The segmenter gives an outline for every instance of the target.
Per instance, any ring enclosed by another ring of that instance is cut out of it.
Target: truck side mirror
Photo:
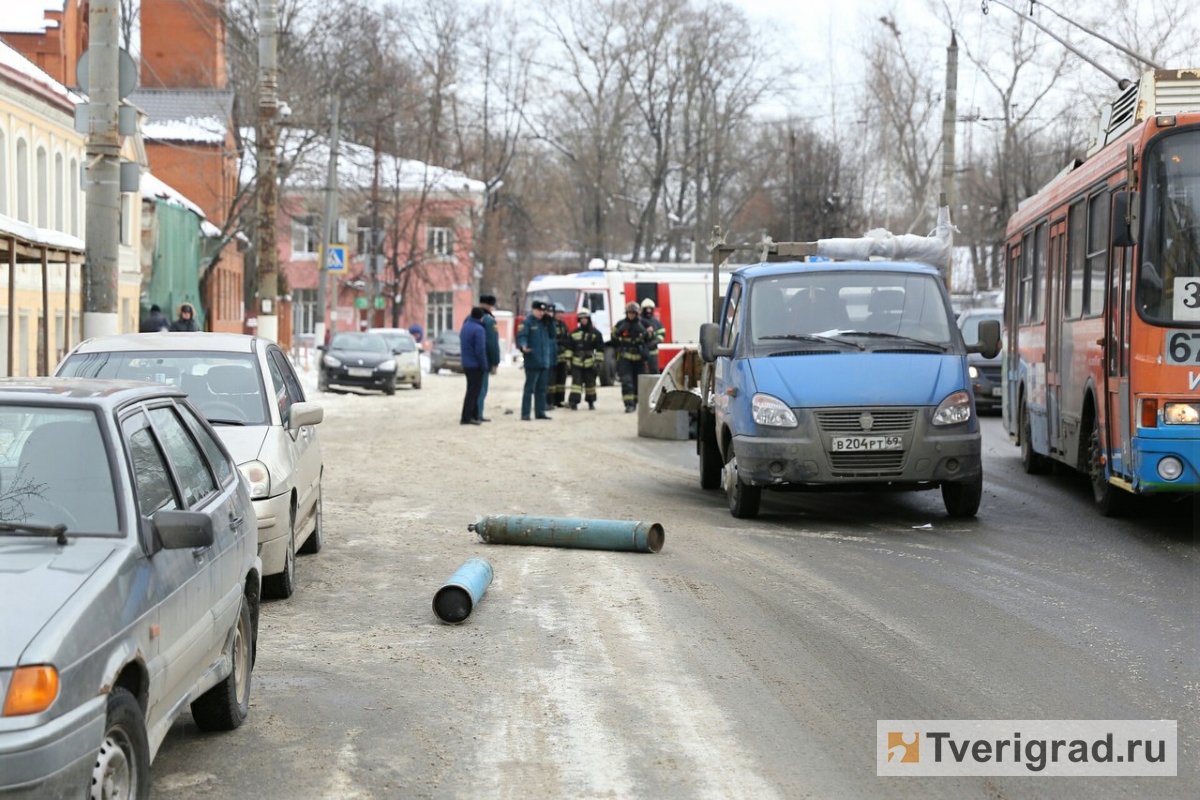
[[[702,323],[700,330],[700,349],[701,359],[707,363],[712,363],[718,357],[732,356],[734,348],[719,346],[720,334],[720,326],[715,323]]]
[[[978,329],[979,339],[977,343],[967,346],[968,352],[978,352],[986,358],[994,358],[1000,351],[1000,344],[1001,330],[999,320],[984,320],[979,323]]]

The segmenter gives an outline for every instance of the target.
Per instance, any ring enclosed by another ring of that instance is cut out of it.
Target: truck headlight
[[[933,416],[932,423],[938,426],[954,425],[963,423],[971,419],[971,412],[970,395],[964,391],[957,391],[948,396],[939,404]]]
[[[759,393],[752,397],[752,413],[755,423],[759,425],[777,427],[796,427],[798,423],[794,414],[790,408],[779,399],[767,394]]]
[[[1163,408],[1163,423],[1170,425],[1191,425],[1200,424],[1200,403],[1189,403],[1177,402],[1175,403],[1166,403]]]
[[[330,355],[323,355],[322,362],[325,367],[336,368],[341,366],[340,360]]]
[[[261,461],[252,460],[239,465],[239,470],[249,483],[251,496],[254,500],[269,497],[270,489],[270,477],[268,469]]]
[[[971,364],[968,369],[970,379],[975,379],[979,377],[979,371],[977,367]]]

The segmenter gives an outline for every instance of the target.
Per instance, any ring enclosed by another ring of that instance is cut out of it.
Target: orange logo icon
[[[887,763],[897,762],[902,763],[919,763],[919,736],[917,732],[888,732],[887,749]]]

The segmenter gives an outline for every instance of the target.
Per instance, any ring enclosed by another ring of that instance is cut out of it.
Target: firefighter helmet
[[[591,313],[589,309],[584,308],[579,311],[577,315],[577,319],[583,320],[582,319],[591,317]]]
[[[655,304],[653,300],[647,297],[641,303],[641,309],[651,309],[655,308]]]
[[[628,302],[625,308],[626,313],[639,313],[639,308],[636,302]]]

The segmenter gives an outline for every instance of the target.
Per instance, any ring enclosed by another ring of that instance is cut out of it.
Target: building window
[[[24,140],[18,140],[16,151],[16,189],[17,195],[16,200],[17,216],[20,221],[30,222],[30,195],[28,145]]]
[[[0,213],[5,214],[9,213],[7,204],[8,194],[7,163],[8,165],[7,141],[4,132],[0,130]]]
[[[293,321],[294,331],[299,334],[311,334],[315,332],[317,317],[317,289],[292,289],[293,307]]]
[[[293,255],[317,255],[320,243],[320,234],[316,216],[311,215],[293,217],[292,240],[292,247]]]
[[[49,182],[47,152],[45,148],[39,147],[36,154],[37,207],[37,226],[46,229],[49,225]]]
[[[81,184],[78,163],[73,157],[70,162],[70,184],[67,188],[70,199],[70,233],[78,237],[80,234],[79,215],[79,196]]]
[[[427,226],[427,256],[432,257],[452,257],[454,251],[453,228],[440,226]]]
[[[120,230],[120,244],[128,246],[132,244],[132,196],[129,192],[121,194],[119,232]]]
[[[61,232],[65,231],[64,195],[67,190],[65,183],[63,155],[60,153],[55,155],[54,184],[54,229]]]
[[[445,330],[454,330],[453,309],[453,292],[430,292],[426,294],[427,314],[427,335],[433,337]]]
[[[371,247],[371,217],[367,216],[359,216],[357,220],[355,231],[355,247],[354,254],[357,256],[364,256],[370,253]]]

